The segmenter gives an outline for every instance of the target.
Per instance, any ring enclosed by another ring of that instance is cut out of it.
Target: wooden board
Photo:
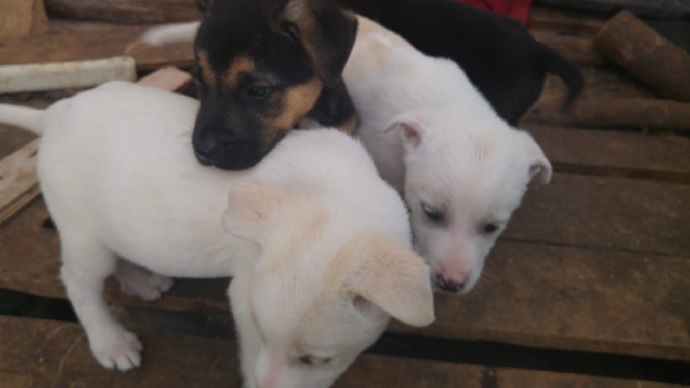
[[[77,324],[24,318],[0,317],[0,341],[4,346],[0,350],[0,381],[11,388],[26,387],[38,388],[59,386],[82,387],[163,387],[214,386],[239,387],[236,347],[234,340],[215,339],[164,334],[139,333],[145,347],[143,367],[126,373],[102,369],[91,356],[83,331]],[[336,388],[355,387],[456,387],[461,383],[463,387],[493,387],[508,388],[550,386],[594,387],[621,388],[633,385],[643,388],[671,387],[672,385],[579,375],[503,368],[498,368],[401,358],[369,354],[363,354],[335,384]]]
[[[645,229],[656,222],[653,213],[642,211],[636,213],[632,202],[616,211],[617,203],[634,194],[630,192],[652,183],[623,180],[617,196],[599,201],[579,197],[588,192],[596,196],[598,190],[586,187],[586,181],[599,182],[598,178],[568,176],[555,179],[573,183],[557,189],[555,197],[565,196],[552,204],[553,199],[533,205],[526,204],[525,215],[519,215],[489,257],[483,279],[476,290],[462,299],[438,296],[437,323],[417,333],[429,336],[464,339],[484,339],[533,346],[615,353],[673,359],[690,360],[690,333],[686,330],[690,317],[690,285],[685,277],[690,271],[688,256],[666,255],[635,251],[640,247],[613,249],[606,238],[619,243],[631,235],[647,236],[647,243],[664,241],[659,239],[674,229]],[[42,202],[36,202],[0,229],[0,287],[44,295],[65,297],[58,277],[58,239],[55,231],[45,230],[39,226],[47,214]],[[180,311],[227,311],[222,282],[183,281],[159,302],[150,304],[121,296],[111,284],[109,297],[117,303],[153,306]],[[669,208],[664,211],[686,211],[661,197],[658,206]],[[620,227],[620,217],[634,219],[633,231]],[[580,202],[598,207],[594,210],[568,205],[568,201]],[[606,208],[614,208],[615,217],[599,213]],[[592,221],[611,220],[609,225],[588,225]],[[395,325],[392,330],[409,332],[412,328]],[[533,242],[547,238],[557,241],[552,244]],[[632,244],[641,244],[637,238],[633,238]],[[647,211],[652,204],[639,208]],[[542,195],[528,196],[537,200]]]
[[[0,13],[0,38],[29,36],[28,35],[45,33],[48,29],[48,21],[44,7],[43,0],[24,0],[20,1],[14,0],[0,0],[0,9],[2,9],[2,13]]]
[[[641,171],[658,172],[673,172],[679,175],[690,177],[690,138],[665,134],[652,135],[638,132],[609,130],[587,130],[552,126],[527,125],[523,127],[529,131],[545,151],[551,161],[560,165],[568,165],[588,167],[607,167]]]
[[[40,139],[34,139],[14,153],[0,161],[0,225],[31,201],[40,191],[36,174],[35,161]]]
[[[159,67],[168,66],[191,67],[193,60],[192,46],[188,44],[174,45],[158,48],[135,44],[142,33],[146,30],[149,26],[119,26],[108,29],[104,29],[67,32],[59,32],[43,36],[0,40],[0,64],[18,64],[73,61],[106,58],[125,54],[133,56],[137,63],[137,70],[153,70]]]
[[[56,17],[89,20],[95,20],[119,23],[143,23],[185,21],[198,19],[201,15],[192,0],[123,0],[113,1],[91,0],[45,0],[46,8],[51,17]]]

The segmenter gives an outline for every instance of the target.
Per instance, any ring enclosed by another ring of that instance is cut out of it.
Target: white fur
[[[531,178],[538,173],[541,183],[547,183],[551,175],[551,166],[539,147],[527,133],[510,127],[496,115],[489,104],[474,87],[457,64],[450,60],[425,56],[411,46],[398,35],[367,19],[360,17],[357,38],[343,77],[357,109],[361,124],[359,133],[383,177],[403,193],[410,210],[417,249],[427,260],[436,274],[436,280],[451,281],[461,286],[455,292],[468,292],[478,280],[487,254],[514,211],[518,206]],[[444,220],[440,223],[433,223],[425,216],[421,202],[442,212]],[[495,223],[501,228],[492,234],[482,233],[482,227],[489,223]]]
[[[193,22],[175,23],[167,24],[151,28],[144,32],[140,38],[140,41],[155,47],[173,43],[189,42],[189,43],[193,42],[197,30],[201,22],[195,21]]]
[[[104,367],[126,370],[140,365],[141,342],[112,318],[102,295],[103,280],[115,272],[125,291],[153,300],[173,285],[168,276],[203,277],[234,276],[229,294],[241,344],[241,363],[247,387],[324,387],[330,385],[364,348],[377,339],[391,316],[409,324],[421,326],[433,321],[433,308],[428,266],[410,250],[410,234],[405,207],[397,192],[380,179],[371,160],[360,143],[333,129],[293,131],[255,168],[242,172],[229,172],[200,166],[193,157],[190,137],[197,108],[196,100],[165,91],[122,82],[113,82],[51,105],[45,112],[0,104],[0,122],[28,124],[43,137],[38,156],[38,172],[44,197],[60,233],[63,265],[60,272],[70,299],[87,333],[93,354]],[[319,365],[302,366],[306,354],[318,358]]]

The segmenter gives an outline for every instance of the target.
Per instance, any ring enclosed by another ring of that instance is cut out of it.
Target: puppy
[[[232,170],[240,170],[253,166],[273,148],[301,119],[308,118],[322,126],[333,126],[351,134],[356,129],[356,118],[353,106],[342,80],[341,73],[350,53],[356,35],[356,18],[332,0],[217,0],[202,3],[208,8],[199,26],[194,45],[195,57],[194,74],[201,103],[193,134],[193,146],[196,157],[201,164]],[[197,23],[182,23],[157,28],[147,32],[142,39],[146,44],[161,45],[169,42],[193,40]]]
[[[417,327],[429,324],[434,318],[429,267],[411,249],[407,210],[395,190],[381,180],[368,154],[357,141],[336,130],[295,131],[289,135],[257,167],[238,173],[203,167],[194,160],[190,139],[198,104],[195,100],[162,90],[115,81],[56,103],[44,111],[0,104],[0,122],[23,127],[43,135],[38,155],[38,173],[45,200],[61,236],[62,276],[69,298],[86,332],[93,355],[104,367],[125,370],[139,366],[142,346],[137,337],[114,320],[102,296],[103,279],[116,271],[124,289],[151,300],[173,285],[167,276],[204,277],[235,276],[228,291],[240,341],[242,370],[248,387],[325,387],[331,384],[362,350],[374,342],[392,317]]]
[[[428,55],[452,59],[464,70],[471,81],[491,104],[498,114],[510,124],[514,126],[539,97],[546,73],[553,73],[562,78],[569,90],[569,101],[574,99],[582,89],[584,81],[577,68],[551,49],[537,42],[520,23],[512,19],[451,0],[339,0],[360,14],[373,19],[399,34],[419,50]]]
[[[460,294],[468,292],[479,279],[485,258],[514,211],[518,206],[531,178],[545,184],[550,180],[552,168],[541,149],[527,133],[511,127],[495,113],[491,106],[474,87],[456,63],[450,60],[425,56],[399,36],[370,20],[360,17],[358,34],[352,54],[344,72],[344,77],[360,118],[359,136],[372,155],[383,178],[403,193],[409,209],[418,252],[427,259],[434,272],[435,283],[440,290]]]

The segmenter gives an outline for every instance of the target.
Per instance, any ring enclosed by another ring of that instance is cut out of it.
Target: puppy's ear
[[[542,184],[546,184],[550,182],[552,175],[552,167],[550,163],[540,147],[532,137],[526,131],[520,131],[518,132],[522,139],[521,140],[525,150],[525,154],[528,162],[528,169],[530,180],[535,179]]]
[[[357,20],[353,13],[347,11],[335,2],[331,0],[288,0],[282,10],[283,14],[281,20],[283,28],[298,41],[315,67],[316,72],[320,79],[328,86],[336,85],[340,81],[342,72],[349,57],[355,41],[357,26]]]
[[[362,264],[356,271],[347,286],[347,292],[352,298],[356,308],[364,313],[368,310],[369,304],[375,306],[394,318],[408,325],[420,327],[428,325],[435,319],[429,266],[425,264],[423,259],[399,244],[383,238],[373,240],[364,255]]]
[[[295,197],[295,193],[256,182],[244,181],[232,187],[229,194],[228,206],[222,216],[222,225],[226,232],[234,236],[260,244],[264,243],[269,225],[276,215],[286,208]]]
[[[385,127],[384,132],[399,131],[403,141],[403,144],[407,152],[411,152],[417,149],[426,135],[426,130],[422,122],[420,115],[414,112],[406,112],[392,119]]]

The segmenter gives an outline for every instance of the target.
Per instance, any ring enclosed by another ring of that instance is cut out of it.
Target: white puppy
[[[116,269],[124,288],[151,300],[171,286],[168,276],[204,277],[235,276],[228,291],[240,339],[242,368],[247,387],[325,387],[331,384],[359,353],[377,339],[391,316],[411,325],[424,326],[434,320],[429,268],[422,259],[410,251],[410,233],[405,206],[395,191],[379,178],[372,162],[360,143],[335,130],[293,131],[256,168],[243,172],[230,172],[201,167],[194,158],[189,137],[197,109],[196,100],[162,90],[115,81],[56,103],[45,111],[0,104],[0,122],[17,125],[43,135],[38,158],[38,172],[45,199],[60,233],[63,266],[60,272],[69,297],[88,336],[93,354],[104,367],[126,370],[139,365],[142,346],[136,337],[113,319],[102,296],[103,280]],[[122,256],[136,265],[119,260]]]
[[[383,177],[403,193],[410,210],[417,250],[427,259],[435,273],[436,285],[442,290],[454,293],[467,293],[480,278],[485,258],[514,211],[518,207],[531,179],[537,177],[540,182],[547,183],[551,176],[551,166],[541,149],[527,133],[510,127],[500,119],[454,61],[425,56],[396,34],[365,18],[360,17],[356,42],[344,72],[344,78],[360,118],[359,133]]]

